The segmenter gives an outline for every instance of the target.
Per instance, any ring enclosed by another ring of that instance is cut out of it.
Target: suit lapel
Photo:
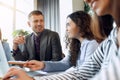
[[[29,48],[30,46],[30,48],[29,52],[30,50],[29,54],[30,53],[29,57],[31,58],[29,59],[35,59],[35,53],[34,40],[33,36],[32,34],[30,38],[29,39],[31,40],[29,40],[31,44],[30,44]]]
[[[41,35],[40,42],[40,58],[41,60],[45,60],[45,56],[47,44],[47,40],[48,40],[46,29]]]

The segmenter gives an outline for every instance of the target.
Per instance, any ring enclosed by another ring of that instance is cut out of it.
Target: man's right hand
[[[17,50],[18,45],[20,44],[24,44],[25,42],[25,37],[23,36],[18,36],[14,38],[13,43],[13,49],[16,50]]]

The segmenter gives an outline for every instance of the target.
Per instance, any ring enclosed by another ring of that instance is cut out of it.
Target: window
[[[28,13],[32,11],[34,8],[34,0],[0,0],[0,12],[1,10],[0,17],[0,26],[2,33],[2,39],[7,39],[11,46],[12,44],[12,34],[13,30],[18,29],[22,29],[29,30],[29,28],[27,24],[27,19]]]

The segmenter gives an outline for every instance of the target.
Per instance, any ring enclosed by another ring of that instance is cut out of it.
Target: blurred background
[[[31,31],[27,24],[27,20],[28,13],[29,13],[33,10],[41,10],[43,13],[45,17],[45,28],[50,29],[59,33],[61,40],[61,44],[62,42],[63,49],[65,49],[64,44],[64,38],[66,27],[66,19],[67,15],[75,11],[80,10],[84,10],[84,4],[83,0],[0,0],[0,12],[1,10],[0,17],[0,26],[2,33],[2,39],[8,42],[11,48],[12,45],[12,41],[14,36],[13,33],[16,30],[22,29],[22,30],[30,32]]]

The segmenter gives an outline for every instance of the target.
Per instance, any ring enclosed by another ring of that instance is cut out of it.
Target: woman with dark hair
[[[92,21],[90,16],[84,12],[82,11],[78,11],[80,12],[76,12],[71,14],[67,17],[67,34],[66,41],[67,47],[68,47],[71,54],[70,60],[73,66],[74,65],[75,67],[76,63],[76,61],[79,56],[80,61],[79,59],[79,62],[77,64],[82,64],[86,58],[87,59],[90,56],[93,51],[94,53],[94,49],[95,50],[98,44],[94,38],[94,36],[91,30],[91,21]],[[96,47],[95,46],[96,43]]]

